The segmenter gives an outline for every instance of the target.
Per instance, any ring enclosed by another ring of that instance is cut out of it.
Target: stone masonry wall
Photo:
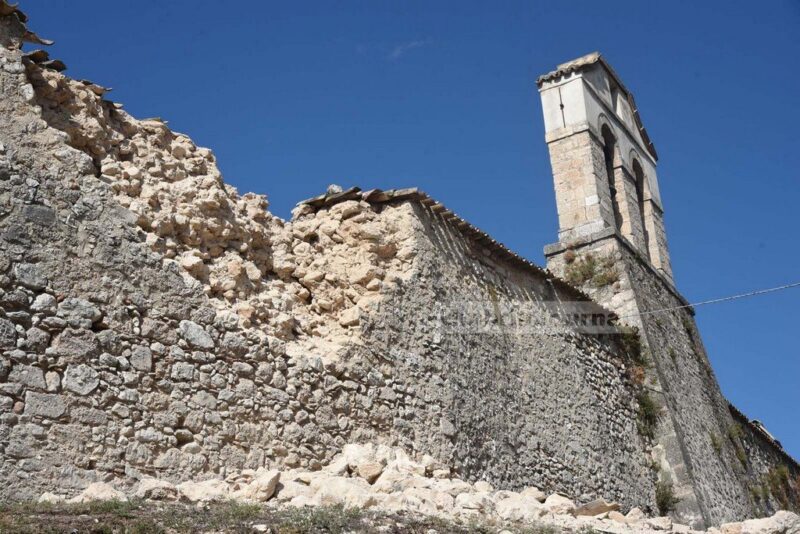
[[[792,458],[768,435],[735,408],[730,406],[735,425],[728,429],[727,439],[733,444],[735,454],[741,465],[741,469],[746,471],[751,501],[760,514],[766,516],[778,510],[800,510],[800,465]]]
[[[570,334],[539,340],[466,339],[426,337],[419,313],[431,309],[433,293],[449,290],[450,297],[486,296],[474,277],[490,277],[500,299],[536,301],[551,290],[523,273],[477,262],[466,241],[447,226],[439,236],[431,218],[407,204],[380,206],[350,199],[316,211],[300,205],[290,223],[269,215],[265,198],[239,194],[223,183],[211,153],[155,120],[137,121],[105,98],[102,87],[70,79],[44,65],[41,54],[24,56],[18,46],[27,31],[16,14],[1,17],[0,185],[0,478],[3,498],[34,498],[46,490],[69,495],[100,479],[124,487],[147,475],[174,481],[221,477],[232,471],[271,465],[316,469],[330,460],[347,441],[399,443],[420,454],[428,452],[472,478],[491,477],[501,485],[518,487],[532,482],[589,497],[600,494],[631,505],[651,503],[652,489],[635,429],[636,414],[621,358],[604,342]],[[474,278],[461,288],[457,277],[472,269]],[[387,299],[402,313],[386,317]],[[409,331],[392,330],[398,321],[408,321]],[[402,339],[385,342],[387,329]],[[496,381],[482,380],[491,371]]]
[[[97,85],[70,80],[22,55],[19,46],[27,31],[16,12],[0,18],[0,401],[0,474],[2,498],[34,498],[46,490],[73,494],[97,479],[127,485],[146,474],[177,480],[223,476],[230,470],[274,464],[315,468],[330,460],[345,442],[390,435],[393,410],[402,410],[402,398],[386,400],[378,394],[393,385],[369,375],[358,351],[349,352],[359,324],[356,305],[375,297],[385,281],[402,278],[404,240],[387,221],[378,227],[367,205],[342,205],[291,225],[269,215],[264,199],[239,195],[222,183],[210,153],[155,121],[136,121],[104,99]]]
[[[548,304],[575,300],[577,293],[549,284],[543,274],[492,258],[487,248],[463,237],[456,227],[417,203],[408,216],[419,238],[413,276],[393,289],[365,329],[365,343],[372,349],[383,346],[395,365],[414,387],[417,400],[405,423],[413,430],[413,449],[427,451],[458,469],[459,474],[471,480],[485,479],[498,487],[511,488],[532,485],[576,496],[581,501],[600,497],[654,509],[654,478],[645,442],[637,430],[636,389],[628,377],[629,361],[614,339],[576,333],[552,318]],[[521,316],[527,320],[523,325],[510,323]],[[472,321],[462,321],[461,312],[467,312]]]
[[[615,226],[615,217],[608,182],[600,179],[606,175],[602,146],[589,130],[570,135],[566,133],[558,138],[548,140],[548,147],[556,189],[557,208],[559,220],[559,240],[568,240],[591,234],[607,226]],[[587,201],[588,196],[592,201]]]
[[[127,487],[146,475],[173,481],[224,477],[231,472],[270,465],[319,469],[349,442],[375,442],[404,448],[470,480],[487,479],[501,489],[535,485],[585,501],[599,497],[653,510],[657,474],[652,471],[651,444],[640,432],[639,384],[628,347],[618,337],[584,335],[551,313],[553,304],[577,300],[597,308],[576,291],[535,268],[501,258],[420,201],[370,202],[363,197],[299,205],[288,222],[269,214],[266,197],[239,193],[223,182],[213,155],[155,119],[138,121],[106,98],[102,86],[62,76],[42,51],[23,55],[20,42],[33,39],[19,14],[0,2],[0,198],[0,499],[33,498],[46,491],[71,495],[99,480]],[[714,435],[723,435],[734,423],[717,388],[690,317],[646,320],[640,325],[663,388],[664,417],[672,417],[698,498],[712,523],[745,515],[756,505],[743,485],[782,466],[758,434],[735,435],[716,449]],[[620,254],[622,291],[589,289],[597,299],[621,311],[671,305],[676,298],[636,262]],[[508,325],[509,310],[525,311],[526,325]],[[607,206],[600,199],[597,206],[581,208],[595,220]],[[748,454],[744,471],[737,444]],[[774,506],[779,487],[763,506]],[[465,310],[480,322],[463,322]]]
[[[742,440],[712,370],[691,312],[685,309],[668,313],[650,314],[641,312],[677,307],[684,304],[664,278],[658,275],[632,247],[610,233],[551,254],[548,264],[552,270],[568,278],[579,270],[588,255],[592,255],[600,267],[614,272],[599,283],[597,277],[582,280],[583,287],[593,298],[615,310],[624,322],[639,328],[649,361],[646,384],[660,408],[660,446],[654,450],[654,458],[659,463],[660,479],[680,488],[677,516],[689,524],[719,524],[765,512],[753,498],[750,488],[761,480],[753,475],[752,459],[741,452]],[[693,518],[695,503],[703,518]],[[755,450],[776,447],[762,442]]]

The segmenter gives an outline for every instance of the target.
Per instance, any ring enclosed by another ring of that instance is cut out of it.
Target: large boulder
[[[128,500],[127,496],[122,492],[117,490],[107,483],[101,482],[96,482],[91,484],[75,497],[69,500],[70,503],[81,503],[93,501],[106,501],[115,500],[124,502]]]
[[[358,464],[375,461],[375,448],[373,444],[366,444],[350,443],[343,446],[341,456],[353,470]]]
[[[568,514],[576,509],[574,502],[566,497],[558,494],[551,494],[544,502],[544,507],[550,512],[556,514]]]
[[[487,493],[482,492],[478,493],[467,493],[465,492],[458,495],[455,499],[455,505],[456,509],[459,513],[471,515],[472,514],[488,514],[492,512],[495,507],[494,503]]]
[[[430,503],[422,500],[414,496],[403,493],[391,493],[393,494],[383,495],[382,494],[379,507],[384,510],[394,512],[403,511],[427,514],[432,514],[436,513],[436,507]]]
[[[183,499],[193,502],[208,502],[227,499],[230,494],[230,489],[228,485],[225,481],[217,479],[212,479],[200,482],[187,481],[178,485],[177,489]]]
[[[433,483],[433,487],[441,491],[443,491],[455,498],[461,493],[472,492],[473,488],[469,483],[459,479],[451,479],[445,478],[443,479],[436,479]]]
[[[148,477],[141,480],[135,492],[137,498],[153,500],[176,500],[178,492],[176,487],[173,484],[163,480]]]
[[[314,478],[311,483],[311,487],[315,490],[315,495],[314,499],[321,505],[331,505],[340,504],[347,507],[366,508],[377,505],[378,499],[368,483],[363,480],[356,478],[332,477]]]
[[[600,498],[577,507],[572,513],[576,516],[594,516],[613,511],[619,511],[620,507],[619,503],[607,503],[604,499]]]
[[[434,510],[452,514],[452,510],[455,505],[455,499],[447,493],[430,488],[416,487],[412,487],[404,490],[403,495],[417,499],[428,507],[433,507]]]
[[[519,494],[512,494],[504,498],[495,501],[496,514],[503,519],[511,521],[523,521],[527,522],[535,520],[545,515],[547,511],[543,504],[536,499],[530,496]]]
[[[538,502],[542,503],[546,500],[547,496],[544,492],[539,489],[535,487],[531,486],[526,488],[520,492],[520,495],[533,498],[537,500]]]
[[[800,534],[800,516],[795,513],[787,511],[778,511],[773,516],[764,518],[746,520],[741,523],[741,534]]]
[[[305,472],[292,470],[282,474],[276,487],[276,499],[280,502],[287,502],[292,501],[298,497],[307,500],[304,502],[310,501],[313,497],[315,491],[310,485],[311,475]],[[314,476],[321,476],[317,474]]]
[[[665,531],[672,530],[673,525],[672,520],[668,517],[654,517],[652,518],[647,518],[644,522],[646,526],[653,530],[663,530]]]
[[[357,474],[371,484],[376,481],[378,477],[382,474],[384,467],[381,463],[374,461],[369,462],[364,462],[357,465],[356,470]]]
[[[231,494],[231,498],[260,502],[266,501],[273,497],[281,475],[280,471],[272,470],[259,469],[251,481],[237,489]]]

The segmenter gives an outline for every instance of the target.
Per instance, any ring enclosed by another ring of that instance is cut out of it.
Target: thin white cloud
[[[423,40],[415,40],[404,43],[399,44],[394,47],[387,57],[390,61],[395,61],[399,59],[404,55],[410,51],[414,49],[424,47],[430,43],[430,39],[425,39]]]

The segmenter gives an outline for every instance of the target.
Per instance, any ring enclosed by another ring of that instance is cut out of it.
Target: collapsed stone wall
[[[33,498],[46,489],[73,492],[98,479],[128,483],[147,473],[175,480],[225,474],[225,470],[276,463],[314,468],[329,460],[347,440],[369,439],[375,432],[389,433],[391,408],[401,403],[380,400],[374,377],[367,383],[359,354],[347,356],[358,322],[356,304],[376,297],[385,279],[402,276],[403,237],[386,221],[376,228],[366,204],[346,205],[302,219],[295,227],[269,215],[264,199],[248,195],[241,198],[221,181],[210,153],[156,121],[136,121],[100,96],[102,91],[92,84],[73,81],[35,62],[42,54],[23,55],[19,47],[28,32],[14,9],[0,17],[0,89],[0,340],[0,435],[2,494],[4,498]]]
[[[30,36],[18,15],[0,0],[0,90],[0,406],[1,497],[27,498],[46,490],[72,493],[99,479],[126,486],[146,475],[171,480],[223,477],[228,471],[272,465],[318,469],[348,442],[375,441],[431,455],[472,481],[485,477],[501,487],[539,486],[568,493],[581,501],[600,496],[653,509],[655,481],[646,452],[649,444],[637,431],[636,391],[627,353],[616,340],[584,336],[551,316],[544,302],[583,298],[539,272],[492,256],[489,250],[418,202],[375,203],[361,197],[298,207],[288,223],[269,214],[265,197],[239,194],[223,182],[212,153],[155,119],[138,121],[104,98],[104,88],[64,77],[42,53],[22,54],[19,43]],[[699,493],[712,521],[743,515],[749,506],[729,450],[715,459],[713,441],[686,442],[707,434],[709,420],[727,422],[707,360],[687,330],[648,322],[646,343],[667,382],[664,398],[694,462],[685,467],[699,483]],[[538,323],[555,327],[554,334],[526,336],[502,328],[480,335],[443,326],[438,314],[487,302],[492,310],[524,305]],[[663,307],[675,299],[632,263],[634,283],[647,295],[641,305]],[[636,301],[624,292],[608,301],[617,310]],[[667,348],[678,346],[688,363],[677,366]]]
[[[34,100],[48,125],[65,133],[68,144],[90,156],[92,174],[108,184],[117,202],[132,213],[138,226],[145,232],[147,245],[156,253],[179,264],[189,283],[203,290],[217,307],[236,311],[245,323],[265,325],[284,335],[291,333],[292,326],[287,313],[303,294],[300,285],[281,282],[295,269],[287,254],[291,254],[292,235],[282,222],[268,213],[266,197],[250,194],[240,197],[233,187],[224,184],[211,150],[196,147],[187,136],[171,132],[160,119],[136,120],[114,103],[104,99],[105,89],[93,84],[73,80],[56,71],[36,63],[28,57],[23,59],[27,75],[34,92]]]
[[[413,290],[431,268],[434,248],[411,205],[373,205],[360,199],[338,202],[320,210],[299,206],[291,223],[268,214],[264,197],[238,194],[223,183],[212,154],[156,120],[138,121],[104,98],[104,90],[93,83],[73,81],[52,69],[41,53],[22,55],[19,44],[27,31],[16,14],[2,17],[0,140],[2,156],[0,296],[0,401],[4,409],[0,422],[2,496],[30,499],[46,490],[70,494],[99,479],[126,486],[147,475],[174,481],[223,476],[229,471],[275,464],[315,469],[328,462],[345,442],[370,440],[409,444],[412,451],[430,450],[474,478],[496,471],[498,483],[518,486],[529,481],[590,495],[608,493],[635,504],[650,489],[634,481],[635,492],[625,491],[640,467],[620,468],[609,450],[582,461],[590,443],[559,430],[573,414],[550,403],[538,405],[522,430],[525,441],[504,445],[502,454],[492,455],[490,444],[469,436],[478,427],[481,399],[498,391],[472,385],[495,357],[477,355],[490,346],[476,347],[463,371],[447,374],[463,346],[453,345],[420,376],[420,363],[431,358],[423,337],[395,345],[374,335],[384,323],[382,300],[414,293],[414,306],[429,306],[430,291],[442,291],[449,278],[436,274],[436,284]],[[542,369],[580,364],[579,387],[585,413],[575,424],[592,423],[590,434],[599,443],[611,427],[622,450],[637,449],[629,390],[612,350],[591,339],[565,336],[552,344],[549,363],[540,349]],[[494,438],[529,408],[517,400],[514,412],[493,401],[492,409],[506,412],[492,423]],[[498,374],[512,380],[515,366],[525,362],[529,342]],[[595,418],[588,413],[600,393],[610,395],[609,409]],[[566,402],[572,373],[566,370],[554,398]],[[537,391],[520,382],[527,399],[550,393],[545,380]],[[413,359],[392,360],[399,346],[418,351]],[[623,472],[622,480],[606,483],[601,468]],[[508,468],[522,448],[528,450],[524,467]],[[463,255],[467,246],[454,235],[449,237]],[[537,290],[527,280],[528,299]],[[418,310],[402,307],[406,318]]]

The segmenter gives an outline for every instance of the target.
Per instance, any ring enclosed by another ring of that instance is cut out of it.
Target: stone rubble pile
[[[454,477],[450,470],[426,455],[415,461],[402,450],[374,444],[347,444],[333,462],[318,471],[295,469],[283,471],[263,468],[232,473],[224,479],[185,482],[175,485],[163,480],[144,478],[127,494],[104,482],[94,483],[72,499],[50,493],[43,494],[38,501],[81,503],[94,500],[127,500],[131,497],[157,501],[177,501],[201,505],[215,501],[231,500],[300,507],[311,506],[342,505],[349,508],[370,509],[388,512],[405,512],[467,520],[477,518],[496,521],[510,525],[543,524],[577,531],[587,528],[606,533],[637,533],[670,532],[686,534],[697,532],[666,517],[647,517],[638,507],[622,514],[618,504],[599,499],[580,506],[561,494],[547,494],[532,486],[518,492],[493,489],[491,484],[481,481],[472,484]],[[800,530],[800,515],[780,510],[771,517],[724,524],[720,527],[707,529],[709,534],[797,534]]]
[[[25,499],[49,490],[72,491],[109,476],[136,479],[149,474],[176,482],[271,464],[312,469],[330,461],[346,442],[390,435],[397,412],[407,416],[415,392],[385,366],[376,365],[358,344],[363,310],[375,303],[386,286],[409,275],[416,248],[406,223],[408,206],[384,206],[380,214],[366,201],[349,201],[318,211],[299,209],[292,224],[268,215],[265,200],[237,193],[222,182],[211,155],[157,121],[137,121],[106,100],[95,86],[67,78],[27,58],[11,38],[11,46],[0,46],[0,133],[0,223],[0,476],[8,494]],[[9,30],[0,24],[0,39]]]
[[[376,222],[376,215],[367,202],[350,201],[316,212],[300,207],[295,212],[295,220],[288,223],[269,213],[266,196],[249,193],[239,196],[235,188],[224,183],[211,150],[197,147],[187,136],[171,131],[161,119],[137,120],[103,97],[104,91],[94,84],[73,80],[56,71],[27,60],[27,72],[43,119],[52,127],[67,133],[69,145],[91,156],[97,175],[111,186],[117,201],[134,213],[151,249],[180,265],[190,283],[200,284],[220,310],[233,310],[244,326],[268,327],[271,334],[286,340],[303,335],[333,338],[346,335],[347,327],[358,324],[358,305],[362,297],[374,297],[385,281],[403,275],[415,253],[409,232],[396,225]]]

